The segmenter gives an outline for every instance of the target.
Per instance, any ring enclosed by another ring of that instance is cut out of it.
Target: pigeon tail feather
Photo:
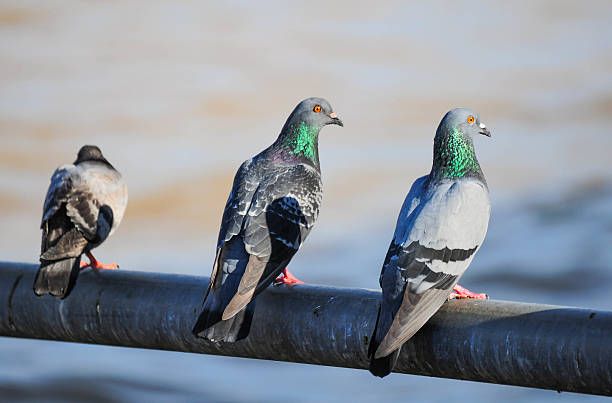
[[[379,309],[374,333],[368,349],[368,356],[370,359],[369,371],[374,375],[383,378],[391,373],[398,359],[401,348],[394,351],[388,355],[376,358],[376,353],[389,328],[390,324],[393,320],[393,316],[389,309]]]
[[[369,371],[374,375],[378,377],[382,378],[390,374],[394,368],[398,359],[401,349],[401,348],[397,350],[386,356],[379,358],[372,358],[369,367]]]
[[[253,302],[230,318],[226,320],[222,320],[222,315],[225,308],[216,294],[211,290],[204,303],[203,310],[198,319],[192,331],[195,336],[215,342],[226,342],[231,343],[246,338],[249,332],[253,313]]]
[[[47,293],[62,299],[67,297],[72,290],[80,269],[80,256],[62,260],[52,261],[41,260],[40,266],[34,282],[34,292],[39,296],[43,295]]]

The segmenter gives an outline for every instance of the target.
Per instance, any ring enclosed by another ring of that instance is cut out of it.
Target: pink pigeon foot
[[[472,299],[483,300],[488,299],[488,295],[484,293],[475,293],[457,284],[453,289],[453,292],[449,295],[448,299]]]
[[[282,274],[277,277],[274,282],[275,285],[279,285],[283,284],[292,286],[293,285],[300,284],[304,284],[304,282],[300,280],[292,274],[289,272],[288,268],[285,268],[282,272]]]
[[[119,265],[116,263],[103,263],[99,261],[95,258],[91,252],[87,252],[86,254],[90,261],[90,263],[88,264],[84,262],[81,262],[80,267],[83,268],[90,267],[96,269],[101,269],[114,270],[119,268]]]

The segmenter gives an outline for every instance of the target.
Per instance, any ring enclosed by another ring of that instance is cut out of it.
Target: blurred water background
[[[429,172],[433,133],[444,112],[455,106],[472,107],[492,130],[493,138],[477,139],[477,151],[491,190],[493,209],[488,238],[461,283],[500,299],[611,309],[610,286],[612,282],[612,3],[608,1],[434,2],[407,5],[400,1],[368,3],[310,1],[291,5],[282,2],[48,2],[0,1],[0,260],[36,262],[39,253],[41,205],[53,168],[73,160],[81,144],[97,144],[128,181],[131,199],[121,228],[97,253],[101,259],[118,261],[123,269],[209,275],[220,217],[237,165],[272,142],[295,104],[308,95],[328,98],[346,126],[324,128],[319,140],[325,195],[318,225],[292,264],[292,271],[307,282],[352,287],[378,288],[377,279],[401,203],[414,178]],[[52,401],[404,401],[599,401],[596,397],[394,374],[381,381],[364,371],[176,353],[0,338],[0,401]]]

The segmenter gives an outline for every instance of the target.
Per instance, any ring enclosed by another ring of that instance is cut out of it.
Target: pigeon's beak
[[[343,127],[343,123],[341,119],[338,118],[335,112],[331,112],[328,116],[332,119],[331,120],[329,123],[330,124],[335,124],[340,126]]]
[[[480,130],[479,133],[488,137],[491,137],[491,134],[488,128],[482,123],[480,123],[479,126]]]

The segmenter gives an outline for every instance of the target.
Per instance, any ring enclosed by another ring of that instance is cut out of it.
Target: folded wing
[[[375,339],[379,342],[373,358],[385,357],[392,353],[417,332],[442,305],[469,264],[484,239],[487,229],[490,209],[487,189],[482,183],[475,181],[451,181],[438,185],[433,189],[428,189],[425,178],[416,181],[400,213],[395,235],[384,262],[380,280],[384,295]]]

